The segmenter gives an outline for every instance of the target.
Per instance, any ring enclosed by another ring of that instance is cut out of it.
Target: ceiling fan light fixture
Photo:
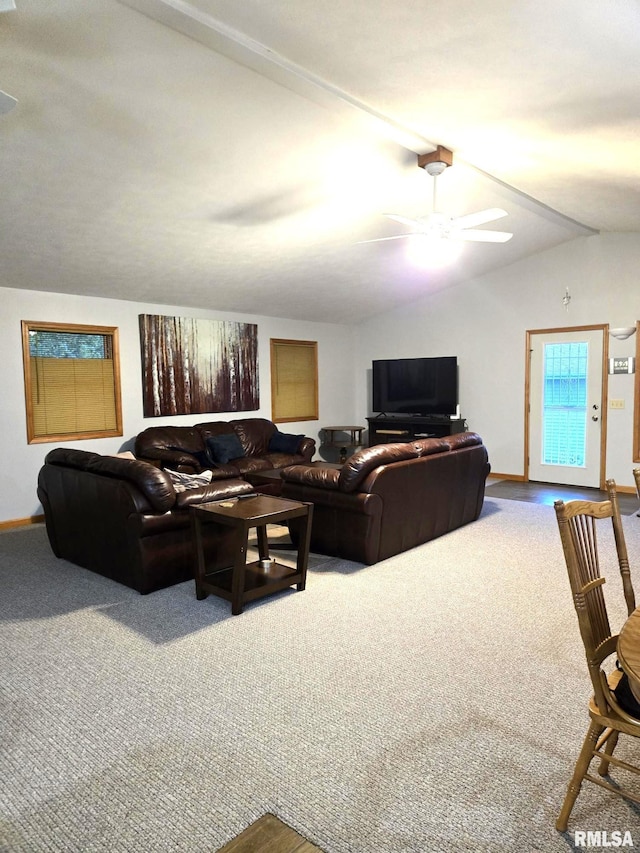
[[[416,233],[409,238],[407,248],[407,256],[415,266],[428,269],[438,269],[453,264],[458,258],[462,250],[463,244],[451,241],[437,233]]]
[[[437,177],[445,171],[453,162],[453,153],[442,146],[438,146],[436,151],[418,155],[418,165],[426,170],[433,178],[433,187],[432,210],[428,215],[414,219],[399,214],[385,213],[384,215],[411,228],[411,232],[362,242],[377,242],[400,239],[422,237],[433,237],[438,239],[439,245],[448,240],[454,244],[466,241],[490,243],[499,243],[506,242],[512,238],[513,234],[509,232],[479,229],[475,227],[509,215],[501,208],[492,208],[457,217],[452,217],[438,211],[436,200]]]
[[[428,164],[424,167],[428,174],[433,177],[437,177],[443,173],[447,167],[447,164],[442,161],[435,161]]]
[[[443,173],[447,168],[453,164],[453,153],[448,149],[442,146],[437,146],[436,151],[425,154],[418,155],[418,166],[425,169],[430,176],[436,177]]]

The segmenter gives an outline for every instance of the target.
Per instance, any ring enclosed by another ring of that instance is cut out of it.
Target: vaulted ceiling
[[[13,110],[0,115],[0,285],[303,319],[352,323],[573,239],[603,231],[640,231],[640,6],[636,0],[481,0],[402,0],[110,0],[15,0],[17,9],[0,14],[0,88],[19,101]],[[506,244],[465,243],[460,258],[448,268],[434,269],[407,254],[408,240],[361,242],[403,233],[403,226],[381,215],[391,211],[411,218],[431,210],[433,179],[417,166],[417,153],[432,151],[439,143],[454,151],[454,165],[438,179],[438,207],[454,217],[497,205],[510,214],[495,226],[515,234]]]

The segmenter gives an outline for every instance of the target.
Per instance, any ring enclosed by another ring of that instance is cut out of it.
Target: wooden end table
[[[258,494],[191,506],[192,531],[195,547],[195,582],[197,599],[202,600],[212,593],[231,602],[232,615],[241,614],[245,603],[287,588],[295,584],[298,591],[305,590],[313,508],[313,504],[267,495]],[[202,524],[213,523],[233,528],[236,532],[235,558],[232,566],[207,573],[202,534]],[[267,524],[278,524],[295,517],[304,517],[299,544],[295,569],[270,559]],[[256,527],[259,559],[250,563],[246,562],[249,530]]]
[[[330,426],[322,427],[323,432],[326,434],[326,439],[323,443],[328,446],[340,448],[340,463],[345,464],[347,456],[347,451],[362,446],[362,432],[366,428],[362,426],[344,425],[339,426]],[[348,433],[350,438],[336,438],[335,433]]]

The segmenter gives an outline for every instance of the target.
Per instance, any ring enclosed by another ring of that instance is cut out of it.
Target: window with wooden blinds
[[[123,435],[122,426],[118,348],[118,332],[116,328],[58,324],[48,324],[22,321],[22,331],[28,442],[32,443]]]
[[[293,421],[318,420],[318,389],[317,342],[276,339],[271,339],[271,378],[272,400],[272,419],[274,423]]]

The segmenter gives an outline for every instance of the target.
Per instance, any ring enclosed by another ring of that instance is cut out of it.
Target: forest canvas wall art
[[[139,314],[142,367],[144,417],[174,415],[250,411],[259,409],[259,390],[257,356],[257,325],[238,322]]]

